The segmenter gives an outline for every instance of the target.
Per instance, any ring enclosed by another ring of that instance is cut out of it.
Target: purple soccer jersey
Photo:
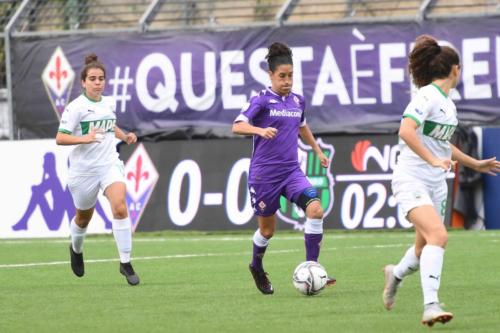
[[[299,128],[306,124],[304,112],[305,110],[305,103],[302,96],[292,93],[286,96],[280,96],[269,88],[260,92],[259,96],[254,96],[236,119],[235,122],[243,121],[251,123],[254,126],[263,128],[272,127],[278,130],[276,137],[272,139],[265,139],[257,135],[253,136],[253,152],[249,172],[249,183],[258,184],[279,182],[287,178],[290,173],[299,168],[298,157],[298,142]]]

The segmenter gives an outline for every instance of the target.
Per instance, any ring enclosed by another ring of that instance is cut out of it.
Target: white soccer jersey
[[[404,111],[403,118],[408,117],[414,119],[418,125],[417,135],[425,147],[431,151],[437,158],[451,158],[451,148],[449,142],[458,124],[456,107],[453,101],[436,84],[430,84],[421,88]],[[422,159],[407,146],[404,140],[400,139],[400,153],[394,174],[394,178],[401,179],[407,176],[427,182],[434,183],[444,180],[447,175],[442,168],[432,166]]]
[[[112,97],[102,96],[101,101],[97,102],[90,99],[84,94],[82,94],[67,105],[62,115],[60,125],[58,131],[76,136],[82,136],[88,134],[91,129],[100,129],[104,131],[104,139],[100,142],[77,145],[74,150],[70,153],[70,173],[89,174],[94,174],[113,164],[118,158],[118,154],[116,150],[115,137],[114,131],[116,120],[115,108],[116,104]]]

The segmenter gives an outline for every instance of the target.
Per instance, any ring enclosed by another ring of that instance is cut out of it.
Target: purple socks
[[[318,259],[320,251],[320,247],[323,236],[323,234],[308,234],[304,234],[306,253],[306,260],[309,261],[318,261]]]
[[[258,246],[254,243],[253,244],[253,252],[252,265],[255,269],[259,270],[263,270],[263,265],[262,263],[263,257],[267,248],[267,246],[262,247]]]

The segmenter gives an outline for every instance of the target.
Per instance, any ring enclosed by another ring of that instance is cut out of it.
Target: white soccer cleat
[[[425,305],[422,320],[422,324],[432,327],[436,322],[440,322],[444,324],[453,319],[453,314],[450,312],[444,311],[441,307],[439,303],[433,303]]]
[[[387,265],[383,268],[385,279],[385,285],[382,297],[383,299],[384,306],[387,310],[391,310],[394,304],[396,295],[400,282],[394,275],[393,270],[395,266],[393,265]]]

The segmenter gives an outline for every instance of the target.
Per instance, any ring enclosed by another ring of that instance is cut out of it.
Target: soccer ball
[[[314,261],[307,261],[298,265],[295,270],[292,277],[293,283],[296,289],[302,294],[310,296],[318,294],[326,285],[328,277],[327,278],[327,273],[323,266],[318,263]]]

